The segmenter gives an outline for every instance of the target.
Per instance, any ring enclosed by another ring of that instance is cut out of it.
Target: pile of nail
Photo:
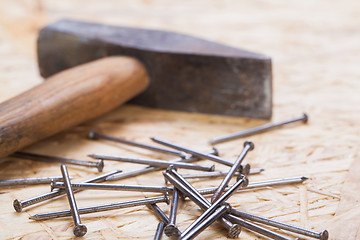
[[[50,183],[52,191],[24,201],[14,200],[14,207],[17,212],[21,212],[23,208],[60,196],[67,195],[70,210],[60,211],[33,215],[29,218],[36,221],[72,216],[74,223],[73,232],[75,236],[85,236],[88,227],[81,223],[80,215],[143,205],[148,207],[160,220],[153,239],[161,239],[163,234],[179,239],[193,239],[209,226],[216,221],[226,229],[230,238],[237,238],[243,228],[257,235],[275,239],[292,239],[265,227],[276,228],[287,231],[288,236],[291,233],[324,240],[328,238],[328,231],[317,232],[290,225],[235,209],[226,201],[236,192],[243,191],[251,188],[255,188],[288,184],[301,183],[307,179],[306,177],[297,177],[249,183],[247,175],[263,172],[263,169],[251,169],[249,164],[242,164],[248,152],[254,149],[254,143],[245,140],[243,150],[234,162],[228,161],[220,157],[215,148],[209,153],[205,153],[152,137],[152,141],[171,148],[163,148],[139,143],[103,134],[94,130],[89,133],[89,139],[105,139],[178,156],[179,158],[169,161],[131,158],[102,154],[92,154],[88,156],[99,160],[97,162],[85,161],[20,152],[14,153],[11,157],[44,161],[51,160],[63,163],[61,167],[61,177],[9,180],[0,181],[0,186],[27,184]],[[100,205],[83,208],[78,208],[73,194],[86,189],[155,192],[165,194],[160,197],[148,197],[141,199],[104,205]],[[114,171],[88,180],[80,183],[72,183],[66,165],[73,164],[97,168],[100,173],[104,166],[104,160],[127,162],[147,165],[147,167],[126,172]],[[112,184],[104,184],[100,182],[124,179],[155,171],[164,170],[163,177],[173,186],[143,186]],[[180,199],[193,201],[203,212],[191,225],[181,231],[176,224],[176,217]],[[242,132],[215,139],[211,143],[213,144],[266,131],[290,123],[300,121],[307,122],[307,114],[298,118],[273,124],[269,124]],[[211,178],[225,176],[218,187],[202,189],[197,189],[187,180],[194,178]],[[203,166],[191,163],[201,159],[207,159],[230,167],[229,172],[214,172],[214,166]],[[156,203],[164,202],[170,204],[169,195],[171,195],[171,201],[169,213],[169,218]],[[182,168],[203,171],[196,174],[181,174],[177,171]],[[230,180],[236,176],[236,183],[229,186]],[[211,195],[210,201],[205,197]]]

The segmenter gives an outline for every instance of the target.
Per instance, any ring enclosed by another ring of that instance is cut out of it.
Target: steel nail
[[[32,178],[18,179],[14,179],[0,180],[0,187],[17,186],[33,185],[38,184],[42,184],[51,183],[52,180],[58,181],[62,181],[62,177],[39,177],[37,178]]]
[[[149,167],[138,169],[113,175],[108,177],[106,180],[108,181],[112,181],[116,180],[125,179],[130,177],[137,176],[141,174],[143,174],[151,172],[158,170],[164,169],[167,167],[160,168],[162,167],[153,167],[149,166]],[[192,162],[197,161],[200,159],[198,157],[194,156],[188,156],[184,159],[182,158],[178,158],[170,161],[168,162]],[[216,148],[213,148],[211,152],[208,154],[217,154],[218,152]]]
[[[298,227],[288,224],[283,223],[270,219],[252,214],[241,211],[240,210],[232,209],[231,214],[244,219],[248,219],[248,220],[261,223],[267,225],[286,230],[292,232],[304,235],[309,237],[316,238],[322,240],[327,240],[328,238],[328,234],[327,230],[325,230],[321,232],[316,232],[302,228]]]
[[[178,236],[179,234],[179,230],[176,225],[176,218],[178,206],[179,198],[179,194],[180,196],[179,190],[175,188],[172,193],[172,198],[170,211],[169,222],[165,227],[164,229],[165,235],[169,237],[174,236]]]
[[[184,179],[181,180],[177,177],[181,177],[178,173],[175,177],[175,175],[169,174],[172,172],[164,172],[163,174],[165,178],[166,178],[177,188],[185,195],[187,196],[202,209],[205,211],[206,210],[211,206],[211,203],[196,190],[195,188]],[[240,226],[236,224],[232,224],[231,222],[224,218],[220,218],[219,221],[228,231],[228,236],[231,238],[237,238],[241,231],[241,230]],[[185,182],[181,181],[185,180]]]
[[[162,140],[161,140],[157,138],[151,138],[153,141],[166,146],[182,151],[190,154],[196,156],[206,159],[211,160],[218,163],[226,165],[231,167],[233,164],[232,162],[225,160],[217,156],[200,152],[192,149],[187,148]]]
[[[265,187],[277,186],[290,184],[294,184],[301,183],[308,179],[308,178],[303,176],[301,177],[296,177],[277,179],[269,180],[249,183],[248,186],[242,188],[237,191],[238,192],[245,191],[249,189]],[[204,195],[212,194],[216,191],[217,187],[214,187],[210,188],[198,189],[198,192]],[[226,187],[225,190],[226,191],[231,187]]]
[[[54,198],[58,196],[62,196],[66,194],[64,190],[59,190],[52,192],[41,195],[27,200],[21,201],[17,199],[14,200],[13,205],[16,212],[21,212],[23,208],[30,206],[34,204],[42,202],[46,200]],[[118,173],[122,171],[120,170],[115,170],[117,171],[112,171],[108,173],[92,178],[84,182],[85,183],[98,182],[105,181],[107,177]],[[74,192],[78,192],[82,190],[77,190]]]
[[[228,217],[228,219],[253,232],[256,234],[258,234],[269,237],[269,238],[277,240],[292,240],[277,233],[264,228],[256,225],[252,223],[239,218],[230,214],[226,216]]]
[[[129,145],[146,149],[158,152],[174,155],[180,156],[181,158],[185,158],[186,156],[187,155],[183,152],[178,151],[174,151],[170,149],[167,149],[149,145],[145,144],[139,143],[121,138],[111,136],[100,133],[95,130],[91,130],[88,135],[88,138],[91,139],[95,140],[99,139],[103,139],[115,142],[117,142]]]
[[[174,167],[170,166],[167,170],[167,174],[172,174],[168,176],[164,175],[164,176],[172,179],[172,184],[177,187],[181,190],[183,194],[187,196],[193,201],[201,208],[205,211],[206,210],[211,206],[211,204],[204,196],[199,193],[197,189],[193,187],[190,183],[179,174]],[[237,238],[241,231],[241,227],[237,224],[234,224],[229,221],[225,218],[220,218],[219,221],[228,231],[228,236],[231,238]],[[247,183],[243,185],[247,185],[249,183],[245,182]]]
[[[173,165],[178,168],[193,169],[193,170],[206,171],[214,171],[215,167],[214,165],[210,167],[187,163],[181,162],[171,162],[159,160],[147,159],[130,158],[111,155],[99,154],[89,154],[91,155],[87,155],[92,158],[108,160],[115,161],[125,162],[141,164],[160,167],[167,167],[171,165]]]
[[[163,222],[159,222],[158,226],[157,227],[156,234],[155,232],[154,240],[160,240],[162,239],[162,235],[164,230],[165,223]]]
[[[83,208],[79,208],[79,214],[86,214],[106,211],[118,209],[132,207],[149,204],[163,202],[169,204],[169,198],[168,194],[163,195],[165,196],[159,197],[151,197],[143,199],[117,203],[102,205],[94,206]],[[29,219],[36,220],[44,220],[57,218],[71,216],[71,211],[69,210],[66,210],[62,211],[54,212],[38,214],[29,217]]]
[[[224,204],[220,206],[214,211],[214,212],[205,219],[191,231],[189,232],[185,235],[181,235],[181,240],[189,240],[193,239],[209,226],[215,221],[224,215],[224,214],[229,212],[231,208],[229,204]]]
[[[22,152],[16,152],[10,155],[12,157],[30,160],[45,162],[58,162],[68,164],[81,166],[88,167],[92,167],[97,168],[98,172],[102,172],[102,171],[104,167],[104,163],[102,160],[96,161],[98,162],[88,161],[78,160],[60,157],[44,155]]]
[[[241,174],[246,176],[250,174],[251,170],[251,165],[247,163],[248,164],[243,165],[240,165],[238,170],[240,174]]]
[[[147,192],[153,192],[164,193],[168,192],[173,191],[173,188],[158,186],[146,186],[132,185],[112,184],[90,183],[72,183],[71,185],[73,189],[81,189],[102,190],[109,190],[126,191]],[[51,190],[55,189],[53,188],[58,188],[62,189],[65,187],[64,183],[60,182],[53,182],[55,181],[51,182]]]
[[[215,202],[221,195],[226,187],[233,176],[235,172],[240,166],[241,164],[248,152],[254,149],[254,144],[250,141],[245,141],[244,144],[244,148],[243,150],[238,157],[231,168],[230,169],[228,173],[224,178],[215,192],[211,199],[211,202]]]
[[[222,177],[227,175],[227,172],[197,172],[199,173],[183,174],[181,176],[186,179],[199,178],[211,178]],[[251,168],[249,172],[249,175],[258,174],[264,171],[264,169],[262,168]],[[234,176],[239,176],[242,174],[239,172],[235,172]],[[244,175],[246,175],[245,173]]]
[[[227,191],[214,202],[213,202],[211,206],[209,206],[207,210],[206,210],[201,214],[199,218],[197,218],[182,234],[182,236],[184,236],[195,227],[200,223],[207,217],[212,213],[214,212],[216,208],[217,208],[229,198],[237,189],[243,185],[247,185],[248,179],[244,176],[242,179],[237,182],[232,186],[231,186],[229,190]]]
[[[85,235],[87,231],[87,227],[83,224],[82,225],[81,220],[79,214],[78,209],[74,195],[72,188],[71,183],[67,169],[66,165],[62,164],[61,167],[61,171],[63,178],[65,189],[70,207],[72,216],[74,223],[74,228],[73,232],[75,236],[80,237],[84,236]]]
[[[160,208],[160,207],[156,205],[158,204],[153,203],[151,204],[147,204],[147,207],[154,212],[156,216],[161,220],[159,221],[165,222],[163,223],[167,224],[169,223],[169,219],[166,215]]]
[[[210,141],[210,144],[215,144],[235,139],[243,137],[246,137],[260,133],[288,124],[295,122],[302,121],[303,123],[307,123],[308,121],[308,116],[305,112],[301,117],[299,117],[288,120],[275,123],[271,123],[252,128],[244,131],[234,133],[220,137],[215,138]]]

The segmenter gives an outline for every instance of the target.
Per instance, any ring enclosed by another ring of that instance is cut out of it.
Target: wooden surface
[[[12,153],[62,131],[78,125],[86,121],[92,120],[106,113],[140,93],[148,86],[149,80],[145,69],[139,61],[133,58],[118,56],[116,57],[108,57],[81,65],[67,70],[50,77],[43,83],[15,97],[10,100],[0,104],[0,124],[3,130],[0,134],[0,138],[2,142],[0,152],[0,158],[6,157]]]
[[[50,21],[65,17],[122,25],[162,29],[182,32],[270,55],[273,59],[274,75],[274,113],[272,121],[284,120],[308,112],[310,119],[307,125],[293,126],[249,138],[255,143],[255,149],[245,160],[253,166],[265,168],[265,172],[260,175],[250,177],[250,181],[303,175],[311,178],[301,185],[252,191],[235,195],[228,201],[235,207],[252,213],[319,231],[328,228],[332,239],[357,239],[359,201],[348,197],[358,186],[350,180],[355,178],[347,175],[352,163],[356,165],[359,157],[360,115],[360,66],[360,1],[354,1],[245,1],[181,1],[181,5],[170,1],[85,1],[47,1],[4,1],[0,2],[0,101],[6,100],[43,81],[38,75],[35,54],[35,38],[40,27]],[[94,127],[102,132],[150,144],[149,137],[154,136],[205,151],[210,148],[207,142],[211,138],[265,123],[266,121],[155,110],[128,105],[120,108],[96,120],[71,129],[26,149],[33,152],[81,159],[85,160],[87,154],[97,152],[135,157],[171,159],[171,157],[114,143],[86,140],[86,133]],[[24,200],[49,191],[49,186],[32,187],[4,188],[0,190],[0,235],[2,239],[72,239],[72,220],[68,218],[38,222],[29,221],[28,217],[33,214],[69,208],[65,198],[32,207],[21,213],[15,213],[11,203],[15,199]],[[81,217],[90,231],[83,239],[152,239],[158,221],[147,208],[137,207],[94,214]],[[2,179],[29,177],[59,176],[60,172],[58,165],[6,158],[0,161],[0,175]],[[79,207],[142,198],[146,194],[86,191],[76,195]],[[178,220],[180,230],[184,229],[201,213],[194,204],[188,202],[181,204]],[[164,185],[160,171],[155,173],[119,181],[118,183],[153,185]],[[244,139],[218,145],[221,156],[229,160],[234,160],[241,150]],[[226,232],[215,224],[202,233],[197,239],[226,239]],[[79,181],[97,175],[96,170],[72,166],[69,173]],[[106,162],[105,172],[115,169],[128,170],[141,167],[126,163]],[[192,181],[196,187],[218,186],[221,179],[207,181]],[[260,239],[245,230],[241,234],[241,239]],[[166,204],[158,204],[165,212],[169,212]],[[338,231],[349,232],[346,237],[338,235]],[[217,170],[226,170],[225,166],[216,164]],[[347,200],[342,199],[342,190]],[[208,160],[201,164],[211,164]],[[353,209],[351,214],[345,214]]]

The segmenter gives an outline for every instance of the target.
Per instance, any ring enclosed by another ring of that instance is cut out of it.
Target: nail
[[[154,197],[137,200],[135,200],[124,202],[110,204],[94,206],[89,207],[85,208],[79,208],[79,214],[86,214],[106,211],[118,209],[132,207],[149,204],[163,202],[169,204],[169,198],[168,194],[163,195],[165,196],[159,197]],[[54,212],[38,214],[29,217],[29,219],[36,220],[44,220],[57,218],[71,216],[71,211],[67,210],[63,211]]]
[[[100,154],[89,154],[91,155],[87,155],[92,158],[108,160],[115,161],[126,162],[133,163],[142,164],[159,167],[167,167],[171,165],[173,165],[178,168],[193,169],[193,170],[206,171],[214,171],[215,167],[214,165],[210,167],[197,165],[188,163],[180,162],[169,162],[160,160],[146,159],[129,158],[110,155]]]
[[[186,179],[199,178],[211,178],[222,177],[227,175],[227,172],[198,172],[200,173],[182,174],[181,176]],[[249,175],[258,174],[264,171],[264,169],[262,168],[251,168],[249,172]],[[241,175],[241,173],[236,171],[234,175],[237,176]]]
[[[235,139],[239,138],[246,137],[260,133],[288,124],[295,122],[302,121],[303,123],[307,123],[308,121],[308,116],[305,112],[301,117],[299,117],[284,121],[276,123],[271,123],[252,128],[244,131],[234,133],[224,136],[216,138],[210,141],[210,144],[215,144]]]
[[[14,200],[13,205],[16,212],[21,212],[23,208],[30,206],[34,204],[42,202],[46,200],[54,198],[58,196],[61,196],[66,195],[65,191],[61,190],[60,190],[48,193],[23,201],[20,201],[17,199]],[[107,177],[117,173],[121,172],[121,170],[115,170],[117,171],[112,171],[108,173],[104,174],[88,180],[83,183],[100,182],[104,181]],[[77,193],[81,190],[76,190]]]
[[[277,186],[284,185],[301,183],[308,179],[308,178],[303,176],[301,177],[296,177],[277,179],[269,180],[265,181],[253,182],[249,183],[248,186],[242,188],[237,191],[239,192],[244,191],[249,189],[265,187]],[[216,187],[214,187],[210,188],[198,189],[198,192],[204,195],[212,194],[216,191]],[[230,187],[227,187],[225,189],[226,192]]]
[[[250,174],[251,169],[251,165],[247,163],[248,164],[243,165],[240,165],[238,170],[240,174],[241,176],[241,174],[246,176]]]
[[[73,189],[82,189],[103,190],[110,190],[125,191],[146,192],[153,192],[164,193],[168,192],[173,191],[173,188],[158,186],[146,186],[130,185],[112,184],[90,183],[73,183],[71,184]],[[62,189],[65,187],[64,183],[60,182],[53,182],[55,181],[51,182],[51,190],[55,189],[53,188],[58,188]]]
[[[32,160],[44,162],[57,162],[87,167],[92,167],[97,168],[98,172],[102,172],[102,171],[104,167],[104,162],[101,160],[97,161],[99,162],[85,161],[72,159],[59,157],[53,156],[43,155],[31,153],[21,152],[16,152],[12,154],[9,156],[28,160]]]
[[[191,231],[189,232],[185,235],[181,235],[181,240],[189,240],[193,239],[209,226],[215,221],[224,215],[224,214],[229,212],[231,208],[229,204],[224,204],[219,207],[210,215],[205,219]]]
[[[153,141],[166,146],[182,151],[198,157],[214,161],[215,162],[229,166],[232,166],[233,164],[232,162],[225,160],[217,156],[200,152],[192,149],[187,148],[165,141],[161,140],[157,138],[151,138]]]
[[[228,237],[231,238],[238,238],[238,237],[241,232],[241,228],[238,224],[234,224],[230,221],[224,217],[220,217],[218,220],[228,231]]]
[[[162,238],[162,236],[165,224],[164,222],[159,222],[158,226],[157,227],[156,234],[155,232],[154,240],[161,240]]]
[[[33,185],[38,184],[44,184],[51,183],[51,180],[60,181],[62,181],[62,177],[40,177],[38,178],[30,178],[20,179],[16,179],[0,180],[0,187],[17,186]]]
[[[292,232],[315,238],[322,240],[327,240],[328,238],[328,234],[327,230],[325,230],[321,232],[316,232],[302,228],[287,224],[283,223],[273,220],[255,215],[241,211],[235,209],[231,209],[231,214],[244,219],[248,219],[248,220],[261,223],[267,225],[286,230]]]
[[[133,171],[124,172],[112,175],[106,178],[106,181],[112,181],[129,178],[132,177],[139,176],[139,175],[155,171],[164,169],[167,167],[150,167],[149,165],[149,167],[132,170]],[[177,158],[170,161],[168,162],[194,162],[200,160],[200,158],[193,156],[188,156],[185,158]],[[211,152],[208,154],[217,154],[218,152],[216,148],[213,148]]]
[[[212,198],[211,197],[211,202],[214,202],[219,199],[219,198],[224,191],[224,190],[233,176],[235,172],[240,166],[243,160],[249,151],[253,150],[254,148],[254,144],[250,141],[245,141],[244,144],[244,148],[243,150],[238,157],[231,168],[230,169],[228,173],[224,178],[215,192]]]
[[[206,210],[183,232],[181,236],[184,236],[200,223],[211,214],[215,211],[216,207],[217,208],[229,198],[237,189],[243,185],[247,185],[248,180],[247,179],[244,175],[243,178],[237,182],[227,191],[214,202],[213,202],[211,206]]]
[[[160,207],[156,206],[158,205],[154,203],[150,204],[145,205],[156,214],[155,215],[161,220],[159,221],[161,221],[167,224],[169,223],[169,219],[166,215],[160,208]]]
[[[205,211],[206,210],[211,206],[211,203],[194,188],[191,184],[181,177],[181,175],[177,173],[174,169],[168,168],[168,172],[163,173],[164,177],[174,185],[174,187],[178,188],[182,193],[183,195],[188,197],[196,204],[202,209]],[[231,238],[237,238],[241,231],[241,230],[240,226],[236,224],[232,224],[231,222],[224,218],[220,218],[219,221],[228,231],[228,236]]]
[[[91,139],[95,140],[98,139],[103,139],[115,142],[117,142],[125,144],[142,148],[158,152],[174,155],[180,156],[181,158],[185,158],[186,156],[185,152],[175,151],[168,149],[158,147],[139,143],[121,138],[119,138],[107,135],[100,133],[95,130],[91,130],[88,135],[88,138]]]
[[[105,180],[110,181],[111,181],[129,178],[130,177],[139,176],[139,175],[151,172],[158,170],[161,170],[167,168],[153,167],[149,166],[149,167],[134,170],[117,174],[110,176]],[[188,156],[184,159],[182,158],[178,158],[170,161],[168,162],[192,162],[197,161],[200,159],[198,157],[194,156]],[[218,152],[216,148],[213,148],[211,152],[208,154],[217,154]]]
[[[179,235],[179,230],[176,225],[176,218],[178,206],[179,198],[179,190],[175,188],[173,191],[171,204],[169,220],[169,223],[165,226],[164,231],[166,236],[170,237]]]
[[[75,236],[80,237],[84,236],[85,235],[87,231],[87,227],[83,224],[82,225],[81,220],[79,214],[78,209],[74,195],[72,188],[71,183],[67,169],[66,165],[62,164],[61,167],[61,171],[63,178],[65,189],[70,207],[72,216],[74,223],[74,228],[73,232]]]
[[[185,179],[177,172],[175,168],[171,167],[170,166],[167,170],[167,174],[172,174],[168,176],[163,175],[172,179],[172,184],[177,187],[178,187],[180,191],[185,195],[183,196],[188,196],[191,200],[195,202],[198,206],[204,210],[207,210],[211,205],[211,204],[204,196],[200,194],[196,188],[195,188]],[[237,238],[241,231],[241,227],[237,224],[234,224],[229,221],[225,218],[220,218],[219,221],[228,231],[228,236],[231,238]],[[247,185],[248,183],[247,182],[243,185]]]
[[[244,220],[229,214],[228,216],[229,220],[230,220],[251,231],[255,233],[256,234],[258,234],[269,237],[269,238],[277,240],[292,240],[277,233],[266,229],[262,227],[256,225],[250,222],[248,222]]]

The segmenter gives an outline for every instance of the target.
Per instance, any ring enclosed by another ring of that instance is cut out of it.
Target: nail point
[[[302,176],[301,179],[303,181],[305,181],[309,179],[308,177]]]

